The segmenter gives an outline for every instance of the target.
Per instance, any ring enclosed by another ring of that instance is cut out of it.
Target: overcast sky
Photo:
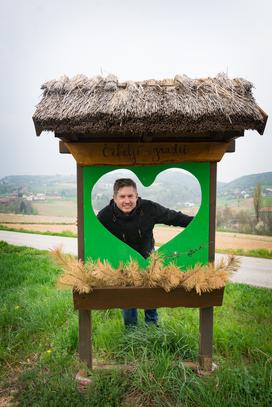
[[[271,116],[272,70],[272,2],[268,0],[187,1],[179,0],[139,0],[135,1],[125,0],[73,0],[0,0],[1,10],[0,40],[1,44],[1,97],[0,176],[30,174],[75,174],[75,163],[71,156],[58,154],[58,142],[53,133],[43,133],[40,137],[36,137],[32,120],[32,115],[41,95],[40,87],[46,80],[57,79],[64,74],[71,77],[79,73],[89,76],[112,73],[122,80],[134,80],[172,78],[178,73],[187,75],[193,78],[213,76],[220,72],[228,73],[230,78],[242,77],[254,83],[254,96],[258,104],[267,114]],[[263,137],[255,131],[248,131],[236,143],[236,152],[225,156],[219,164],[218,180],[229,181],[243,175],[261,172],[272,171],[272,147],[271,126],[269,118]]]

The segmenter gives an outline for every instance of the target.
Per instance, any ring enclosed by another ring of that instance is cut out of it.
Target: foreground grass
[[[95,357],[103,361],[113,360],[130,364],[135,367],[129,374],[116,369],[92,373],[93,383],[83,392],[76,384],[74,378],[81,366],[77,356],[77,316],[73,309],[71,292],[58,291],[55,287],[55,281],[59,271],[46,252],[22,247],[11,246],[3,242],[0,245],[0,270],[1,274],[0,317],[0,381],[2,385],[0,395],[8,396],[13,390],[13,400],[20,406],[95,406],[99,407],[110,406],[172,406],[272,406],[272,361],[271,318],[272,300],[271,291],[240,285],[228,285],[225,291],[224,306],[215,308],[214,347],[214,361],[220,366],[210,378],[199,378],[190,370],[184,367],[182,360],[196,360],[198,349],[198,310],[180,308],[160,310],[160,329],[147,329],[141,320],[138,330],[124,332],[120,310],[97,311],[92,313]]]
[[[18,228],[8,227],[2,224],[0,224],[0,230],[3,230],[17,232],[33,234],[47,235],[52,236],[74,237],[77,237],[77,234],[69,230],[65,230],[61,232],[40,231],[35,231],[27,229],[22,228]]]
[[[253,249],[249,250],[239,249],[221,249],[219,248],[215,251],[219,253],[233,254],[239,256],[243,256],[254,257],[263,258],[272,259],[272,250],[264,249]]]

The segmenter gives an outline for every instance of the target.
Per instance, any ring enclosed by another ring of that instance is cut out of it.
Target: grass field
[[[253,249],[249,250],[241,249],[219,249],[216,251],[220,253],[233,254],[237,256],[245,256],[263,258],[272,259],[272,250],[266,249]]]
[[[226,287],[223,307],[215,308],[214,327],[214,360],[218,368],[211,377],[199,377],[183,365],[184,360],[196,360],[198,349],[198,311],[193,309],[160,309],[160,328],[146,328],[141,320],[138,328],[131,331],[124,331],[120,310],[93,312],[94,353],[98,360],[128,363],[134,368],[127,372],[116,369],[92,372],[92,385],[84,389],[77,385],[74,379],[81,366],[77,357],[77,316],[73,309],[71,291],[58,291],[55,287],[55,280],[60,271],[53,263],[47,252],[21,247],[11,246],[3,242],[0,246],[1,292],[0,299],[0,358],[1,362],[0,375],[0,406],[15,405],[19,406],[50,407],[81,406],[114,407],[175,407],[189,406],[198,407],[230,407],[272,406],[272,353],[271,330],[272,298],[270,290],[230,284]]]
[[[263,208],[265,206],[272,206],[272,196],[266,196],[268,197],[263,197],[262,200],[262,204]]]
[[[4,230],[8,231],[25,233],[45,235],[53,236],[72,237],[76,238],[77,236],[77,229],[74,225],[73,229],[68,227],[69,228],[58,225],[48,225],[42,228],[41,229],[41,225],[27,225],[29,224],[24,225],[16,224],[17,225],[11,224],[0,224],[0,230]]]
[[[244,210],[248,210],[254,213],[253,197],[249,198],[243,199],[245,198],[227,199],[223,198],[225,197],[219,196],[217,199],[217,207],[220,208],[227,206],[233,210],[235,211]]]

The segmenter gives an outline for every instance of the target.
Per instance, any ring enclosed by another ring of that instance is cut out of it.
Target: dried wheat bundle
[[[61,266],[64,272],[59,278],[57,283],[60,288],[72,288],[77,291],[81,293],[87,293],[91,291],[92,287],[90,283],[89,273],[86,273],[85,264],[81,260],[77,260],[74,256],[70,255],[66,255],[62,252],[61,248],[57,248],[53,250],[52,249],[51,253],[57,264]]]
[[[112,267],[110,263],[106,260],[102,261],[99,258],[96,263],[96,267],[94,272],[98,282],[99,282],[99,287],[103,287],[108,286],[110,287],[119,285],[121,283],[120,278],[120,273],[119,269],[116,269]]]
[[[227,260],[221,259],[217,265],[210,263],[206,265],[197,264],[184,271],[173,263],[165,265],[163,256],[157,252],[152,253],[149,259],[148,266],[144,269],[140,268],[138,262],[130,258],[129,262],[125,264],[121,262],[116,269],[106,260],[101,261],[99,258],[97,261],[89,260],[85,263],[69,255],[64,255],[61,249],[57,248],[51,252],[55,260],[62,268],[64,272],[58,279],[58,286],[62,288],[69,287],[80,293],[90,293],[94,288],[111,287],[161,287],[167,292],[178,287],[183,287],[188,291],[194,290],[200,295],[205,292],[224,287],[231,274],[237,270],[239,266],[239,260],[234,256],[228,256]]]
[[[147,278],[146,277],[148,287],[162,287],[165,291],[169,292],[170,290],[180,286],[182,281],[184,277],[184,272],[178,267],[174,263],[170,263],[167,267],[164,263],[163,256],[157,252],[154,252],[150,257],[149,263],[146,270]]]
[[[131,258],[130,259],[128,263],[124,265],[123,270],[123,276],[128,286],[142,287],[147,286],[147,272],[140,268],[140,267],[137,261],[136,261]]]
[[[187,269],[187,271],[183,281],[182,280],[182,285],[185,289],[189,291],[195,289],[199,295],[204,292],[207,292],[224,287],[226,283],[229,279],[232,273],[238,270],[239,266],[239,261],[234,255],[228,256],[226,261],[222,258],[217,265],[210,263],[206,265],[197,264],[192,268]]]
[[[181,270],[178,266],[173,263],[171,263],[166,267],[165,272],[165,277],[166,283],[168,286],[166,284],[165,288],[166,291],[170,291],[172,289],[182,285],[183,280],[184,280],[186,273]]]
[[[164,278],[165,270],[164,272],[164,267],[163,258],[161,254],[157,252],[153,252],[149,258],[149,261],[146,270],[147,275],[146,280],[147,286],[150,287],[154,287],[161,286],[161,284]]]

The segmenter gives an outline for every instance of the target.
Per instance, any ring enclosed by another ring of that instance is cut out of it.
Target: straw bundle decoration
[[[226,74],[222,73],[213,78],[192,79],[185,75],[177,75],[172,79],[120,82],[116,76],[112,75],[89,78],[83,75],[78,75],[72,78],[64,76],[57,80],[48,81],[42,85],[43,95],[41,101],[37,106],[33,118],[37,135],[44,131],[53,131],[59,136],[63,135],[67,138],[72,135],[86,137],[108,136],[163,135],[167,137],[194,134],[200,135],[207,131],[212,132],[241,131],[247,129],[256,129],[262,134],[266,125],[267,116],[256,103],[252,94],[252,83],[242,78],[229,79]]]
[[[160,287],[169,292],[178,287],[182,287],[189,291],[194,290],[200,295],[205,292],[207,292],[224,287],[230,277],[239,267],[239,261],[235,256],[229,255],[226,260],[222,259],[216,264],[210,263],[206,265],[197,264],[193,267],[183,270],[173,263],[165,264],[163,256],[156,252],[152,253],[146,268],[142,270],[136,260],[131,259],[125,265],[121,262],[116,269],[106,260],[102,261],[99,259],[96,261],[88,260],[86,264],[70,255],[63,254],[60,248],[55,248],[51,253],[57,264],[61,266],[63,273],[58,280],[58,288],[69,288],[81,293],[90,293],[94,288],[113,287]]]

